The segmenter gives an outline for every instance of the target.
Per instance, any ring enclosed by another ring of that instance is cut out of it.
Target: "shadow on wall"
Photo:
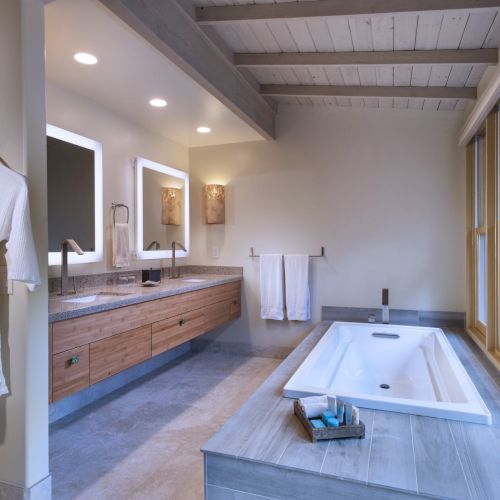
[[[8,387],[10,387],[10,351],[8,339],[9,333],[9,295],[0,293],[0,349],[2,369]],[[0,396],[0,445],[4,443],[6,432],[6,401],[7,395]],[[0,266],[6,266],[6,260],[5,256],[6,252],[5,243],[0,243]]]
[[[194,351],[207,350],[213,352],[222,352],[230,354],[265,357],[279,359],[285,359],[290,353],[310,332],[314,325],[314,321],[303,322],[295,321],[287,321],[261,320],[264,324],[268,336],[272,337],[283,333],[283,326],[289,324],[301,332],[293,334],[293,342],[271,342],[264,344],[256,342],[252,335],[252,329],[250,315],[256,314],[260,317],[260,297],[258,292],[247,294],[247,287],[243,281],[241,300],[242,306],[241,317],[229,323],[219,327],[192,341],[192,347]],[[237,341],[230,340],[237,331]],[[248,307],[250,302],[253,307]]]

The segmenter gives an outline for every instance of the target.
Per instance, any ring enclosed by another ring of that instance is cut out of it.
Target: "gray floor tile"
[[[254,358],[214,353],[198,352],[186,356],[181,360],[121,389],[97,402],[51,425],[50,460],[53,482],[53,497],[57,500],[95,500],[115,498],[125,499],[198,500],[203,498],[203,458],[200,448],[270,374],[281,361],[268,358]]]

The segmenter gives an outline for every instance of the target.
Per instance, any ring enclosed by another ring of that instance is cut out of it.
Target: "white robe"
[[[16,172],[0,165],[0,241],[6,241],[7,252],[6,256],[7,264],[7,279],[24,282],[31,292],[41,285],[37,256],[32,233],[28,199],[28,191],[25,178]],[[8,393],[8,391],[2,371],[0,351],[0,395]]]

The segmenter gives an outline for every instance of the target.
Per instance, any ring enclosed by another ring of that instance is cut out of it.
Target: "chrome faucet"
[[[382,290],[382,323],[387,324],[389,324],[389,289],[385,288],[383,289]]]
[[[152,250],[154,248],[155,251],[158,251],[160,248],[160,244],[157,240],[153,241],[147,246],[145,250],[148,251]]]
[[[79,255],[83,255],[84,253],[78,245],[73,239],[66,239],[62,242],[61,247],[61,295],[66,295],[70,293],[76,293],[75,281],[73,277],[73,291],[71,292],[69,291],[68,262],[68,245]]]
[[[172,243],[172,261],[170,275],[170,279],[175,279],[180,277],[180,275],[177,269],[176,268],[176,258],[175,254],[176,250],[176,246],[178,246],[182,250],[187,252],[187,249],[179,242],[174,240]]]

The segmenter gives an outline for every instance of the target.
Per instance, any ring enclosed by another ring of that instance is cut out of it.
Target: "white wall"
[[[203,264],[244,265],[244,315],[235,325],[217,334],[219,340],[247,342],[260,346],[293,346],[308,326],[303,324],[259,320],[259,263],[248,257],[250,246],[255,247],[256,253],[284,252],[315,254],[325,245],[327,258],[311,260],[313,321],[319,320],[321,305],[379,307],[382,287],[389,287],[391,307],[424,310],[463,311],[465,307],[465,258],[464,151],[456,145],[462,113],[388,109],[280,107],[278,118],[278,139],[274,141],[190,149],[192,251],[190,262]],[[209,227],[203,223],[201,191],[203,183],[226,183],[226,225]],[[213,245],[221,247],[220,260],[210,258]]]
[[[135,239],[134,234],[135,221],[134,214],[134,173],[131,161],[138,156],[186,171],[188,170],[188,152],[187,148],[143,128],[87,98],[71,91],[52,82],[47,82],[47,121],[54,125],[101,142],[103,146],[105,247],[105,258],[103,262],[70,266],[70,274],[93,274],[117,270],[112,267],[111,242],[111,225],[112,221],[111,202],[126,203],[130,207],[131,248],[134,248]],[[131,262],[133,269],[158,265],[158,261]],[[59,276],[59,266],[53,266],[49,271],[51,276]]]

